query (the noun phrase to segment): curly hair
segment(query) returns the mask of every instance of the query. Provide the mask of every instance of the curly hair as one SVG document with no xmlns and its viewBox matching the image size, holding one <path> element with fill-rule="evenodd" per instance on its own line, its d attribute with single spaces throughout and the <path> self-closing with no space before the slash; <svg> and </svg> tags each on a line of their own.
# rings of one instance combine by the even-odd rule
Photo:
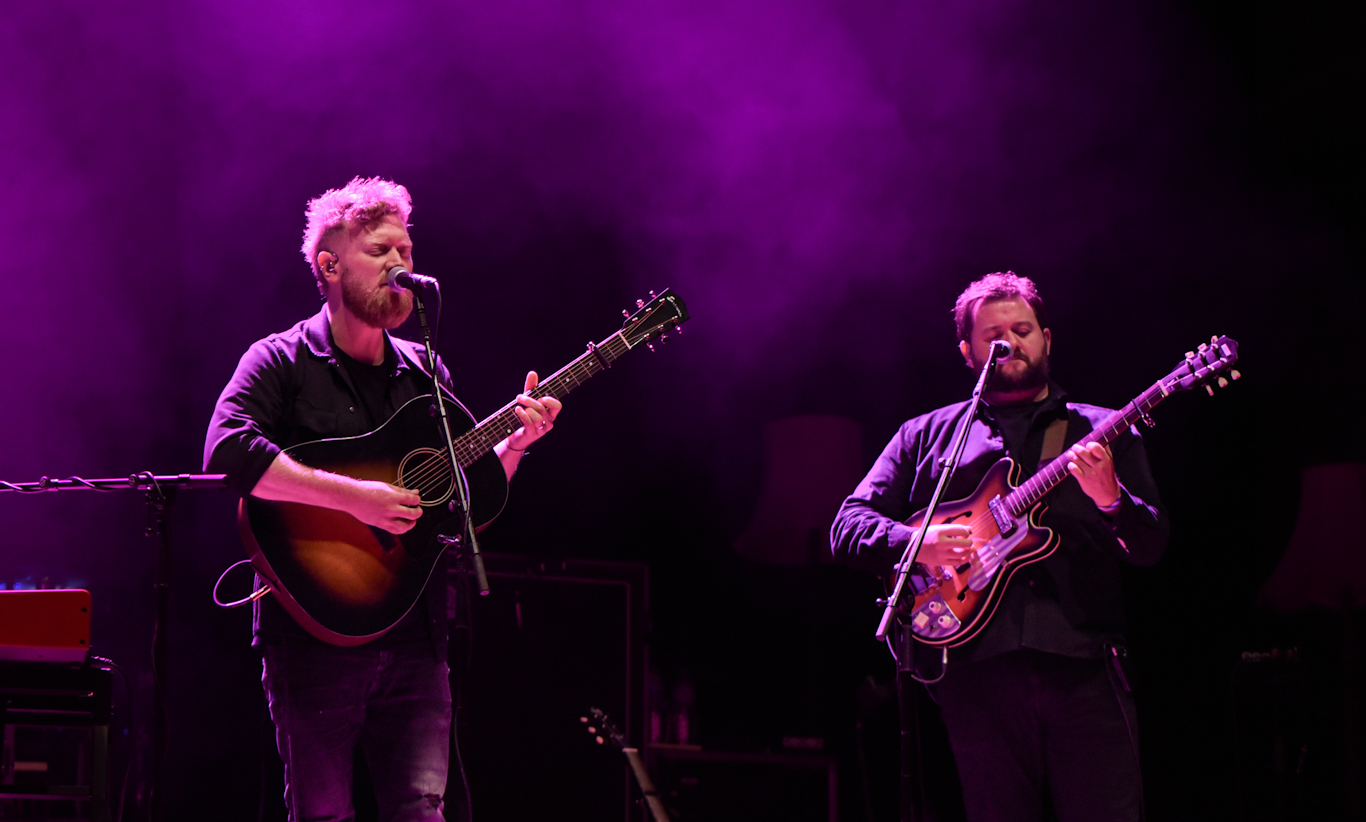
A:
<svg viewBox="0 0 1366 822">
<path fill-rule="evenodd" d="M 397 214 L 406 226 L 412 210 L 411 198 L 405 186 L 378 177 L 364 178 L 357 176 L 342 188 L 330 190 L 308 202 L 306 209 L 307 222 L 303 237 L 302 252 L 309 264 L 322 294 L 326 296 L 326 284 L 317 265 L 317 256 L 327 236 L 346 226 L 361 226 L 389 214 Z"/>
<path fill-rule="evenodd" d="M 1033 281 L 1026 277 L 1019 276 L 1012 271 L 990 273 L 972 283 L 957 297 L 953 313 L 959 341 L 967 341 L 972 331 L 973 314 L 980 303 L 1017 298 L 1023 299 L 1033 310 L 1040 328 L 1047 328 L 1045 306 Z"/>
</svg>

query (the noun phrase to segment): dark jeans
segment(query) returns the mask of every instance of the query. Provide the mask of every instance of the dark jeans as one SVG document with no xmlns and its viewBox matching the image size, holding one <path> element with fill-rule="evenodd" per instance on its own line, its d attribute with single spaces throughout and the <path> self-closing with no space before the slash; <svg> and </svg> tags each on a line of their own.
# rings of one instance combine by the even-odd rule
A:
<svg viewBox="0 0 1366 822">
<path fill-rule="evenodd" d="M 380 818 L 386 822 L 441 822 L 448 767 L 451 704 L 447 663 L 436 661 L 428 645 L 417 645 L 403 651 L 337 647 L 286 640 L 284 644 L 264 645 L 263 683 L 277 734 L 277 744 L 285 771 L 285 800 L 291 822 L 342 822 L 352 819 L 352 774 L 355 749 L 360 746 L 373 779 Z"/>
<path fill-rule="evenodd" d="M 1044 819 L 1045 796 L 1049 796 L 1060 822 L 1136 822 L 1142 818 L 1142 788 L 1137 755 L 1137 734 L 1133 698 L 1118 683 L 1106 659 L 1078 659 L 1025 649 L 950 668 L 933 692 L 940 706 L 961 779 L 968 818 L 973 822 L 1035 822 Z"/>
</svg>

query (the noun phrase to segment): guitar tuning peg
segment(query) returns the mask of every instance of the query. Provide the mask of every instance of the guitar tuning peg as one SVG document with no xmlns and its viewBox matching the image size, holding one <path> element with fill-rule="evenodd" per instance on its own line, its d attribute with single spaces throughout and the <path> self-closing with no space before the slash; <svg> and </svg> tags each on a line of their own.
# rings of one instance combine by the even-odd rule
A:
<svg viewBox="0 0 1366 822">
<path fill-rule="evenodd" d="M 674 327 L 673 331 L 677 334 L 681 335 L 683 330 L 682 325 L 678 325 Z"/>
<path fill-rule="evenodd" d="M 652 354 L 655 350 L 653 343 L 647 343 L 647 348 Z"/>
<path fill-rule="evenodd" d="M 1221 376 L 1216 380 L 1220 388 L 1228 387 L 1229 380 Z"/>
<path fill-rule="evenodd" d="M 1208 349 L 1208 344 L 1202 343 L 1198 346 L 1197 350 L 1203 353 Z"/>
<path fill-rule="evenodd" d="M 1195 357 L 1195 351 L 1187 351 L 1185 354 L 1185 358 L 1189 360 Z"/>
<path fill-rule="evenodd" d="M 637 298 L 636 303 L 637 308 L 643 308 L 645 304 L 645 301 Z"/>
<path fill-rule="evenodd" d="M 605 744 L 605 739 L 601 736 L 597 736 L 595 737 L 596 743 L 600 745 Z"/>
<path fill-rule="evenodd" d="M 1210 396 L 1214 396 L 1214 389 L 1210 385 L 1206 384 L 1204 387 L 1207 392 Z"/>
<path fill-rule="evenodd" d="M 668 335 L 660 334 L 659 340 L 661 344 L 666 344 L 668 339 Z"/>
<path fill-rule="evenodd" d="M 1210 339 L 1210 343 L 1213 344 L 1217 344 L 1219 338 L 1218 335 L 1212 335 Z"/>
<path fill-rule="evenodd" d="M 622 310 L 623 317 L 629 319 L 630 315 L 629 311 L 625 309 Z"/>
<path fill-rule="evenodd" d="M 657 293 L 653 290 L 651 290 L 647 292 L 652 301 L 653 300 L 657 298 Z"/>
<path fill-rule="evenodd" d="M 1235 381 L 1239 380 L 1241 378 L 1241 374 L 1238 370 L 1234 369 L 1235 370 L 1231 370 L 1230 375 L 1231 379 Z"/>
</svg>

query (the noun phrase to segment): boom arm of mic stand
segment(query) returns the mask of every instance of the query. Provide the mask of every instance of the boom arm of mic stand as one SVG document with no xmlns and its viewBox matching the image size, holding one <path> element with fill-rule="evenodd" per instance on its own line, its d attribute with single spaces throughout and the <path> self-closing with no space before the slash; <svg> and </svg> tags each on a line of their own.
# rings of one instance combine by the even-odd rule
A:
<svg viewBox="0 0 1366 822">
<path fill-rule="evenodd" d="M 453 483 L 463 509 L 464 527 L 464 538 L 468 545 L 476 579 L 476 585 L 481 596 L 487 595 L 490 589 L 483 559 L 479 549 L 472 514 L 470 493 L 466 478 L 455 453 L 452 434 L 436 366 L 434 347 L 423 301 L 417 291 L 413 291 L 428 362 L 428 370 L 433 382 L 433 394 L 451 467 Z"/>
<path fill-rule="evenodd" d="M 888 596 L 885 609 L 875 635 L 878 642 L 886 639 L 910 570 L 926 537 L 931 521 L 964 450 L 967 433 L 976 416 L 985 382 L 996 368 L 996 356 L 989 356 L 972 394 L 971 404 L 957 431 L 948 458 L 941 460 L 942 472 L 931 500 L 924 513 L 918 533 L 904 553 L 897 567 L 897 577 L 892 593 Z"/>
</svg>

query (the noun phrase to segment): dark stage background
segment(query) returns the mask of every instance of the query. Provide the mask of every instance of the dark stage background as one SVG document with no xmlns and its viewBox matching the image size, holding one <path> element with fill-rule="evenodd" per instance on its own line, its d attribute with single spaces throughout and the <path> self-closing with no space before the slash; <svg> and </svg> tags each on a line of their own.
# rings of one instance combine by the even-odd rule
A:
<svg viewBox="0 0 1366 822">
<path fill-rule="evenodd" d="M 675 288 L 694 315 L 683 337 L 656 354 L 634 353 L 570 398 L 558 430 L 524 464 L 505 515 L 484 534 L 488 551 L 648 563 L 652 574 L 651 660 L 668 688 L 686 673 L 696 687 L 696 740 L 717 750 L 780 750 L 783 736 L 821 737 L 839 760 L 843 819 L 890 818 L 895 800 L 894 711 L 883 695 L 892 665 L 874 640 L 876 581 L 819 563 L 773 566 L 736 553 L 765 487 L 764 425 L 790 416 L 833 415 L 857 422 L 864 468 L 903 419 L 968 395 L 972 380 L 955 351 L 949 307 L 969 279 L 1005 267 L 1035 278 L 1051 304 L 1055 376 L 1081 399 L 1119 405 L 1174 367 L 1184 351 L 1217 332 L 1241 341 L 1245 380 L 1214 398 L 1178 396 L 1158 410 L 1148 446 L 1175 528 L 1167 558 L 1129 577 L 1151 819 L 1340 817 L 1360 808 L 1359 642 L 1339 610 L 1271 611 L 1257 597 L 1294 531 L 1304 467 L 1366 461 L 1359 424 L 1363 241 L 1362 6 L 1324 2 L 907 2 L 606 0 L 421 3 L 87 3 L 19 0 L 0 9 L 0 225 L 4 283 L 0 479 L 197 472 L 204 428 L 219 390 L 248 344 L 315 311 L 318 297 L 298 249 L 306 200 L 359 174 L 392 176 L 413 192 L 417 268 L 444 282 L 441 348 L 466 404 L 481 418 L 515 395 L 527 368 L 549 373 L 619 326 L 621 310 L 650 289 Z M 184 493 L 175 512 L 169 769 L 171 818 L 254 818 L 263 750 L 259 668 L 245 611 L 219 612 L 208 600 L 213 578 L 240 555 L 227 492 Z M 132 731 L 115 752 L 144 751 L 150 719 L 153 549 L 138 493 L 0 494 L 0 584 L 82 586 L 95 593 L 95 649 L 119 662 L 135 681 Z M 1333 602 L 1346 577 L 1333 555 L 1362 541 L 1354 532 L 1318 543 L 1316 580 Z M 1305 663 L 1274 671 L 1239 664 L 1241 652 L 1297 646 Z M 867 769 L 860 772 L 855 726 L 862 721 Z"/>
</svg>

